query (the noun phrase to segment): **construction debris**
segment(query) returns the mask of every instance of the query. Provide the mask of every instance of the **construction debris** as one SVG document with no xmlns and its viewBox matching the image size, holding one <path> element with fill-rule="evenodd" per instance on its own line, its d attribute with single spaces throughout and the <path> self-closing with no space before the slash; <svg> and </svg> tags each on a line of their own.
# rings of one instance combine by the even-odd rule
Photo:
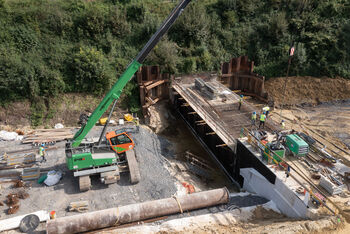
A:
<svg viewBox="0 0 350 234">
<path fill-rule="evenodd" d="M 3 130 L 1 130 L 0 133 L 0 140 L 9 141 L 22 140 L 23 138 L 23 136 L 18 134 L 17 132 L 10 132 Z"/>
<path fill-rule="evenodd" d="M 15 204 L 8 207 L 10 208 L 7 210 L 7 214 L 9 215 L 17 213 L 19 209 L 19 204 Z"/>
<path fill-rule="evenodd" d="M 327 190 L 331 195 L 341 194 L 344 188 L 344 184 L 342 185 L 337 185 L 329 180 L 329 179 L 322 175 L 321 174 L 320 185 L 321 186 Z"/>
<path fill-rule="evenodd" d="M 195 190 L 194 186 L 186 182 L 182 182 L 182 185 L 186 188 L 187 194 L 191 194 L 195 192 Z"/>
<path fill-rule="evenodd" d="M 44 182 L 47 186 L 52 186 L 58 183 L 60 180 L 62 176 L 62 172 L 61 171 L 57 171 L 53 170 L 47 173 L 47 177 Z"/>
<path fill-rule="evenodd" d="M 29 195 L 25 190 L 21 190 L 17 192 L 17 194 L 18 198 L 23 199 L 25 199 L 29 197 Z"/>
<path fill-rule="evenodd" d="M 19 180 L 15 181 L 15 182 L 13 186 L 15 188 L 20 188 L 25 186 L 25 185 L 24 181 L 20 180 Z"/>
<path fill-rule="evenodd" d="M 56 123 L 58 124 L 55 124 L 54 128 L 56 129 L 60 129 L 64 128 L 64 125 L 60 123 Z"/>
<path fill-rule="evenodd" d="M 9 207 L 12 206 L 13 206 L 19 203 L 19 201 L 18 194 L 15 193 L 11 193 L 7 195 L 6 203 Z"/>
<path fill-rule="evenodd" d="M 73 211 L 79 212 L 83 212 L 88 210 L 89 208 L 89 202 L 87 201 L 80 201 L 76 202 L 71 202 L 68 207 L 68 209 L 71 213 Z"/>
<path fill-rule="evenodd" d="M 187 169 L 191 171 L 193 173 L 201 177 L 209 180 L 211 179 L 214 172 L 211 166 L 208 165 L 210 164 L 199 157 L 188 151 L 185 152 L 185 157 L 187 161 L 186 165 Z"/>
</svg>

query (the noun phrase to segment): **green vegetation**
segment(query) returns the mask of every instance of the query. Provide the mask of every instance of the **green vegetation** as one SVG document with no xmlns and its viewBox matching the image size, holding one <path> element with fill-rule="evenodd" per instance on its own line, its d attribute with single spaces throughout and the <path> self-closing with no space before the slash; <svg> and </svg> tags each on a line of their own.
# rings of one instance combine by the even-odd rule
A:
<svg viewBox="0 0 350 234">
<path fill-rule="evenodd" d="M 136 55 L 175 5 L 177 1 L 147 0 L 114 0 L 94 1 L 72 0 L 0 0 L 0 103 L 7 103 L 15 100 L 28 99 L 32 101 L 33 121 L 34 126 L 40 123 L 45 114 L 37 110 L 48 108 L 49 99 L 63 92 L 85 92 L 101 96 L 125 69 L 127 65 Z M 255 63 L 257 72 L 267 77 L 285 76 L 289 49 L 292 43 L 296 49 L 291 68 L 291 75 L 327 76 L 332 77 L 338 76 L 350 78 L 350 2 L 345 0 L 194 0 L 166 36 L 154 49 L 145 63 L 161 65 L 165 71 L 173 73 L 189 73 L 203 71 L 219 70 L 222 62 L 241 55 L 248 55 Z M 134 80 L 126 88 L 122 103 L 133 111 L 138 111 L 138 99 L 133 94 L 138 91 Z"/>
</svg>

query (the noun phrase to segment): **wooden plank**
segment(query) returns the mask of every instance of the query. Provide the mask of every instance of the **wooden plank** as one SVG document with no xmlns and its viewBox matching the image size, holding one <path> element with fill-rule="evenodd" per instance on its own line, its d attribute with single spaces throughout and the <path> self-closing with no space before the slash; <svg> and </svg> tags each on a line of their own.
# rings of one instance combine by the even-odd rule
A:
<svg viewBox="0 0 350 234">
<path fill-rule="evenodd" d="M 65 131 L 70 130 L 75 128 L 61 128 L 57 129 L 36 129 L 32 131 L 39 132 L 40 131 L 45 132 L 52 131 L 56 132 L 61 131 Z"/>
<path fill-rule="evenodd" d="M 157 81 L 145 87 L 147 91 L 148 90 L 149 90 L 162 84 L 166 82 L 166 80 L 159 80 L 161 81 Z"/>
<path fill-rule="evenodd" d="M 187 168 L 181 163 L 176 163 L 176 166 L 180 172 L 182 172 L 187 171 Z"/>
<path fill-rule="evenodd" d="M 70 138 L 74 136 L 74 134 L 68 134 L 70 135 L 66 134 L 68 135 L 56 136 L 35 136 L 22 139 L 25 140 L 29 140 L 44 139 L 55 139 Z"/>
</svg>

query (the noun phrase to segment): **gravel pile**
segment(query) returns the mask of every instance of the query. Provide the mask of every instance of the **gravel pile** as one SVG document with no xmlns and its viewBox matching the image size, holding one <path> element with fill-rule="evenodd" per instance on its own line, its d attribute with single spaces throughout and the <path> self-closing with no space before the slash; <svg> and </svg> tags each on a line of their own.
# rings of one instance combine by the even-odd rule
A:
<svg viewBox="0 0 350 234">
<path fill-rule="evenodd" d="M 140 128 L 139 132 L 133 134 L 133 138 L 135 142 L 136 147 L 135 148 L 137 160 L 139 161 L 140 170 L 141 176 L 141 180 L 139 184 L 135 186 L 135 190 L 140 194 L 142 194 L 142 198 L 146 200 L 152 200 L 170 197 L 176 193 L 176 189 L 175 184 L 176 181 L 174 177 L 170 176 L 169 171 L 165 168 L 165 164 L 167 164 L 165 157 L 170 156 L 165 154 L 171 154 L 170 150 L 166 149 L 171 145 L 167 140 L 144 128 Z"/>
</svg>

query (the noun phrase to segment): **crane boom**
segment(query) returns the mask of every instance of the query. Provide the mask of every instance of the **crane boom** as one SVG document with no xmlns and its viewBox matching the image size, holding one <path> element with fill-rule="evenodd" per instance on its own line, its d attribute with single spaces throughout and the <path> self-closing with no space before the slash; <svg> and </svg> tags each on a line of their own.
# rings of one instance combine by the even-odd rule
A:
<svg viewBox="0 0 350 234">
<path fill-rule="evenodd" d="M 88 120 L 73 137 L 71 147 L 78 147 L 83 139 L 84 139 L 91 129 L 104 113 L 112 103 L 114 100 L 118 100 L 121 94 L 124 87 L 131 79 L 135 73 L 141 66 L 146 57 L 173 24 L 182 12 L 191 1 L 192 0 L 182 0 L 174 9 L 168 17 L 139 53 L 134 60 L 130 63 L 125 71 L 97 107 L 91 115 Z"/>
</svg>

